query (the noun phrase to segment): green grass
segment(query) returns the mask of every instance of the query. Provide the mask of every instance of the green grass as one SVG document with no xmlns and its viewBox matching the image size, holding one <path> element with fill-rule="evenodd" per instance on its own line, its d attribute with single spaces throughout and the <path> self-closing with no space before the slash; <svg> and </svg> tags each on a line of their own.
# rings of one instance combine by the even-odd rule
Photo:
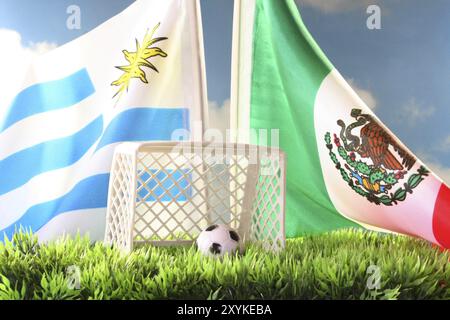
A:
<svg viewBox="0 0 450 320">
<path fill-rule="evenodd" d="M 100 243 L 90 244 L 88 238 L 67 239 L 45 245 L 39 245 L 35 237 L 25 234 L 17 234 L 11 243 L 0 244 L 0 299 L 181 299 L 185 298 L 206 299 L 450 299 L 450 279 L 449 254 L 440 252 L 425 242 L 404 237 L 359 231 L 339 231 L 327 234 L 289 240 L 285 250 L 279 255 L 265 252 L 256 246 L 249 246 L 243 255 L 217 259 L 201 257 L 193 247 L 158 248 L 147 246 L 137 249 L 129 255 L 122 254 L 116 249 L 104 246 Z M 371 265 L 379 266 L 381 273 L 381 286 L 379 290 L 368 290 L 367 285 L 368 278 L 367 269 Z M 80 271 L 80 289 L 69 289 L 66 269 L 71 266 L 77 266 Z"/>
</svg>

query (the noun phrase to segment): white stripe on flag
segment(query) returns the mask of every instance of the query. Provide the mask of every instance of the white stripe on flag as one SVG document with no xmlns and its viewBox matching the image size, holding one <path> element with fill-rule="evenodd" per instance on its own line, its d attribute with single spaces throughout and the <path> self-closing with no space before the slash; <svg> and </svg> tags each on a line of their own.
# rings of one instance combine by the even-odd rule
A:
<svg viewBox="0 0 450 320">
<path fill-rule="evenodd" d="M 98 195 L 98 199 L 92 199 L 88 185 L 98 185 L 105 189 L 114 147 L 122 141 L 169 140 L 174 129 L 189 129 L 193 123 L 207 119 L 206 91 L 199 5 L 197 0 L 147 0 L 137 2 L 115 17 L 80 38 L 35 59 L 15 100 L 7 103 L 0 96 L 0 106 L 3 111 L 0 115 L 0 174 L 6 175 L 9 181 L 0 186 L 0 229 L 11 235 L 15 223 L 25 223 L 24 227 L 32 226 L 41 239 L 51 239 L 65 231 L 73 234 L 76 230 L 96 232 L 104 227 L 104 221 L 100 223 L 99 217 L 106 205 L 104 194 Z M 123 73 L 115 67 L 126 64 L 123 49 L 132 52 L 136 47 L 135 39 L 142 41 L 146 31 L 161 23 L 155 36 L 169 38 L 157 44 L 167 53 L 167 57 L 155 57 L 152 61 L 160 72 L 147 71 L 148 84 L 134 78 L 126 93 L 118 100 L 112 98 L 118 88 L 110 84 Z M 79 75 L 86 77 L 92 82 L 91 88 L 76 88 L 81 82 L 72 80 Z M 55 87 L 68 80 L 68 86 L 75 91 L 64 95 L 65 90 L 49 90 Z M 84 203 L 86 207 L 77 209 L 77 203 Z M 35 105 L 27 102 L 36 101 Z M 33 107 L 20 108 L 24 105 Z"/>
</svg>

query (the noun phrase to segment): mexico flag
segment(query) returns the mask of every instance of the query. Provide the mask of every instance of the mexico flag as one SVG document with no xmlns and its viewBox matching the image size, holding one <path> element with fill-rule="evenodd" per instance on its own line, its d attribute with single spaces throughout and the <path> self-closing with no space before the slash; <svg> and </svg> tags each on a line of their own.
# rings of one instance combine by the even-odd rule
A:
<svg viewBox="0 0 450 320">
<path fill-rule="evenodd" d="M 374 114 L 352 89 L 330 62 L 314 41 L 302 21 L 294 1 L 284 0 L 246 0 L 235 2 L 235 16 L 233 50 L 232 91 L 232 127 L 242 129 L 279 129 L 280 147 L 287 153 L 286 234 L 290 237 L 348 227 L 362 226 L 370 229 L 390 231 L 419 237 L 450 249 L 450 189 L 419 160 Z"/>
</svg>

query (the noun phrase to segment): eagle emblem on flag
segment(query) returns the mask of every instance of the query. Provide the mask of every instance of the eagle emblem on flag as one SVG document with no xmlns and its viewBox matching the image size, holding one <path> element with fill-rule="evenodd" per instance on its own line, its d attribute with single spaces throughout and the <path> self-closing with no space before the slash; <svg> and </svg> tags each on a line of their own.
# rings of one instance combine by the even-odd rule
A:
<svg viewBox="0 0 450 320">
<path fill-rule="evenodd" d="M 332 139 L 330 131 L 325 134 L 325 140 L 329 155 L 342 177 L 355 192 L 365 197 L 372 203 L 390 206 L 406 199 L 408 193 L 412 193 L 414 188 L 416 188 L 430 172 L 424 166 L 420 166 L 414 174 L 410 175 L 408 179 L 405 178 L 416 162 L 416 158 L 396 141 L 379 123 L 372 115 L 362 113 L 362 109 L 352 109 L 351 115 L 356 121 L 347 125 L 343 120 L 338 120 L 337 125 L 341 127 L 339 134 L 334 133 Z M 359 136 L 355 131 L 359 129 Z M 338 156 L 334 152 L 335 146 Z"/>
</svg>

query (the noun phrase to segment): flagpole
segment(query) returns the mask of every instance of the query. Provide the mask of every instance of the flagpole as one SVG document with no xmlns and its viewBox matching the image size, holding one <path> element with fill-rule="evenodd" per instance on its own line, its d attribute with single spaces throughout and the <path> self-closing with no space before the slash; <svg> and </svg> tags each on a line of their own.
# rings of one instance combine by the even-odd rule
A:
<svg viewBox="0 0 450 320">
<path fill-rule="evenodd" d="M 195 25 L 196 33 L 196 38 L 199 50 L 198 62 L 199 68 L 199 72 L 200 82 L 202 87 L 200 99 L 202 116 L 201 114 L 202 122 L 202 136 L 201 140 L 203 140 L 203 136 L 207 128 L 209 128 L 209 117 L 208 102 L 207 91 L 206 72 L 204 56 L 204 49 L 202 25 L 201 14 L 201 9 L 200 5 L 199 0 L 194 0 L 194 12 L 196 21 Z"/>
<path fill-rule="evenodd" d="M 239 85 L 239 63 L 240 27 L 240 21 L 241 23 L 240 14 L 241 0 L 234 0 L 233 22 L 232 39 L 232 50 L 231 73 L 230 96 L 230 134 L 232 134 L 229 139 L 233 142 L 238 142 L 237 132 L 235 132 L 238 128 L 238 117 Z"/>
<path fill-rule="evenodd" d="M 230 126 L 235 132 L 238 128 L 241 132 L 231 141 L 246 143 L 250 143 L 250 113 L 251 91 L 252 58 L 253 48 L 253 29 L 256 0 L 235 0 L 233 23 L 232 58 L 231 77 L 230 110 Z"/>
</svg>

